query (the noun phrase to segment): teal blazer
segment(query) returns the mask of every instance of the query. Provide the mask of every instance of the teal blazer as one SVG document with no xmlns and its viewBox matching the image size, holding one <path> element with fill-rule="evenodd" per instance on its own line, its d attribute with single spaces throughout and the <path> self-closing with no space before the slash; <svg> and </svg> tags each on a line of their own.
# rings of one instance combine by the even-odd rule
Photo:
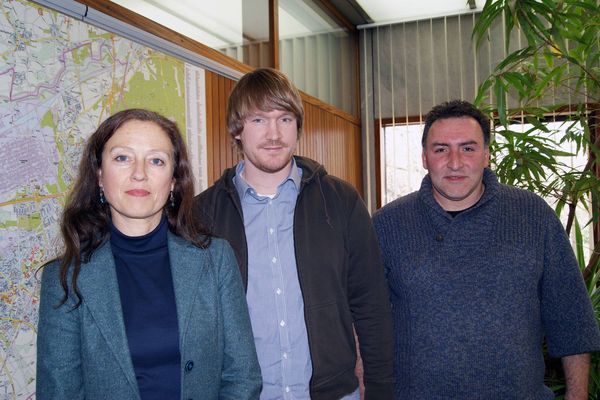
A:
<svg viewBox="0 0 600 400">
<path fill-rule="evenodd" d="M 39 400 L 109 399 L 113 400 L 140 399 L 137 383 L 129 351 L 122 311 L 114 259 L 109 241 L 95 251 L 89 263 L 83 264 L 78 279 L 78 286 L 82 296 L 82 305 L 74 310 L 75 298 L 71 295 L 64 305 L 57 307 L 63 295 L 59 280 L 59 263 L 55 262 L 43 268 L 38 327 L 36 392 Z M 229 245 L 221 239 L 213 239 L 209 249 L 200 249 L 169 232 L 168 246 L 175 295 L 180 337 L 179 342 L 181 358 L 181 399 L 229 399 L 233 400 L 258 399 L 262 383 L 243 287 L 235 258 Z"/>
</svg>

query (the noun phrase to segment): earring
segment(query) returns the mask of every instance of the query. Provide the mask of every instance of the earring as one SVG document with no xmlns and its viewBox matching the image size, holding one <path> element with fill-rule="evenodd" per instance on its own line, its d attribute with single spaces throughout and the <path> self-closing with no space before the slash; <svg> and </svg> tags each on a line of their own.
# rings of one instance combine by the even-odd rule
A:
<svg viewBox="0 0 600 400">
<path fill-rule="evenodd" d="M 172 190 L 170 193 L 170 206 L 173 208 L 175 208 L 175 204 L 173 192 Z"/>
<path fill-rule="evenodd" d="M 105 204 L 106 202 L 106 200 L 103 189 L 104 188 L 100 187 L 99 198 L 100 204 Z"/>
</svg>

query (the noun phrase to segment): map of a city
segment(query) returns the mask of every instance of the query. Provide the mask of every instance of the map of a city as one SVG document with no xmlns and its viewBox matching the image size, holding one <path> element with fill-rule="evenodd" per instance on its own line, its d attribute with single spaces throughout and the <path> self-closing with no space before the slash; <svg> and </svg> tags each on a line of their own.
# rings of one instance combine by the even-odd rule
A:
<svg viewBox="0 0 600 400">
<path fill-rule="evenodd" d="M 150 108 L 176 120 L 192 151 L 192 162 L 200 178 L 203 164 L 202 118 L 203 97 L 204 71 L 177 59 L 72 18 L 24 0 L 2 0 L 0 9 L 0 399 L 35 399 L 36 332 L 40 273 L 35 274 L 40 266 L 61 252 L 58 223 L 65 199 L 76 175 L 83 144 L 100 122 L 118 110 L 135 107 Z"/>
</svg>

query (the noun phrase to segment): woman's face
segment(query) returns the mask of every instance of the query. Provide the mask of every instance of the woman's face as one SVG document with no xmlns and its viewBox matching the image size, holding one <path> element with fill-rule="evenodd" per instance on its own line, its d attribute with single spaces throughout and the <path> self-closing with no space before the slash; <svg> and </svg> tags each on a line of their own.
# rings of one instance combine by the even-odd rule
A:
<svg viewBox="0 0 600 400">
<path fill-rule="evenodd" d="M 131 120 L 122 125 L 105 144 L 102 155 L 102 163 L 98 174 L 100 187 L 103 188 L 105 197 L 110 207 L 113 224 L 123 233 L 130 236 L 141 236 L 153 230 L 160 222 L 163 208 L 168 200 L 174 185 L 173 173 L 174 169 L 174 148 L 168 136 L 155 122 Z"/>
</svg>

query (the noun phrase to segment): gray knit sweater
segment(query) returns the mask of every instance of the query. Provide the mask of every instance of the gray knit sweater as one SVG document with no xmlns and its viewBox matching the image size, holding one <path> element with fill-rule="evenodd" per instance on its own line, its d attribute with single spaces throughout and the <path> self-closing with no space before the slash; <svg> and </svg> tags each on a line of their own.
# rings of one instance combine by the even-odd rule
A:
<svg viewBox="0 0 600 400">
<path fill-rule="evenodd" d="M 553 399 L 553 394 L 543 383 L 544 367 L 542 342 L 545 335 L 551 357 L 558 357 L 600 350 L 600 335 L 574 254 L 563 227 L 551 208 L 539 197 L 529 192 L 500 184 L 493 173 L 486 169 L 484 176 L 485 192 L 478 204 L 453 218 L 433 199 L 430 176 L 424 178 L 420 190 L 390 203 L 375 214 L 373 220 L 379 239 L 393 306 L 396 340 L 396 399 L 425 399 Z"/>
</svg>

